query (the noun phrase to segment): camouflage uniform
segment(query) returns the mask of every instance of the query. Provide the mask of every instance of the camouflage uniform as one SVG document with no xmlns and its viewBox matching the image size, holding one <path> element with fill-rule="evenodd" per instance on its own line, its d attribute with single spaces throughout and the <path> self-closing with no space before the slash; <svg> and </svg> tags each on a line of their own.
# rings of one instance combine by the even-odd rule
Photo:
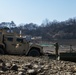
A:
<svg viewBox="0 0 76 75">
<path fill-rule="evenodd" d="M 59 48 L 58 42 L 57 42 L 54 44 L 55 48 L 55 52 L 56 56 L 58 56 L 58 52 Z"/>
</svg>

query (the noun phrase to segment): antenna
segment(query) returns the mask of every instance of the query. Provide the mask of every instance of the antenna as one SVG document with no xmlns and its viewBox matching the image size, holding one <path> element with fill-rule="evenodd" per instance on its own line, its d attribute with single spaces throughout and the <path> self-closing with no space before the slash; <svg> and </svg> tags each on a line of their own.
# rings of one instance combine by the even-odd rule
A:
<svg viewBox="0 0 76 75">
<path fill-rule="evenodd" d="M 22 32 L 20 29 L 20 37 L 22 37 L 22 34 L 21 36 Z"/>
</svg>

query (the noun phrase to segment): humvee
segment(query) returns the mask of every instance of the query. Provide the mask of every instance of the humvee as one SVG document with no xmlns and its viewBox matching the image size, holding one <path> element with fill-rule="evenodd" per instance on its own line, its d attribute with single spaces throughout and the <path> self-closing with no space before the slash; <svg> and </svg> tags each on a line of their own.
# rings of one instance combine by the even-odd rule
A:
<svg viewBox="0 0 76 75">
<path fill-rule="evenodd" d="M 26 40 L 27 39 L 13 32 L 9 32 L 6 30 L 0 30 L 0 54 L 11 54 L 18 55 L 16 54 L 21 55 L 35 56 L 39 56 L 43 54 L 43 47 L 39 45 L 35 44 L 31 44 L 30 42 Z"/>
</svg>

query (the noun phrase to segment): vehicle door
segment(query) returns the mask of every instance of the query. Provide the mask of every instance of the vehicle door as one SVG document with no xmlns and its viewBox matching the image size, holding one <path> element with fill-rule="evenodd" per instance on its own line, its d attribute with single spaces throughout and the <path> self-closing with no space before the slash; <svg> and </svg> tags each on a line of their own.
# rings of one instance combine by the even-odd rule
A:
<svg viewBox="0 0 76 75">
<path fill-rule="evenodd" d="M 10 37 L 12 36 L 8 37 L 9 36 L 6 37 L 5 37 L 4 41 L 6 49 L 9 54 L 14 54 L 14 49 L 15 51 L 14 44 L 14 37 Z"/>
<path fill-rule="evenodd" d="M 28 49 L 28 45 L 26 41 L 24 41 L 24 38 L 17 37 L 15 40 L 16 40 L 15 45 L 16 43 L 16 52 L 19 54 L 25 54 L 27 49 Z"/>
</svg>

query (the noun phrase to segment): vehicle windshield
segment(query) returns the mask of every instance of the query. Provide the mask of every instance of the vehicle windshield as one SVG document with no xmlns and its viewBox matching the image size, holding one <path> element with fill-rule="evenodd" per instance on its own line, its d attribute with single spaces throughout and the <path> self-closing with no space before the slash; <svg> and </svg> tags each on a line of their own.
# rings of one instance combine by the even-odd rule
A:
<svg viewBox="0 0 76 75">
<path fill-rule="evenodd" d="M 9 41 L 13 41 L 13 38 L 12 37 L 8 37 L 7 40 Z"/>
</svg>

